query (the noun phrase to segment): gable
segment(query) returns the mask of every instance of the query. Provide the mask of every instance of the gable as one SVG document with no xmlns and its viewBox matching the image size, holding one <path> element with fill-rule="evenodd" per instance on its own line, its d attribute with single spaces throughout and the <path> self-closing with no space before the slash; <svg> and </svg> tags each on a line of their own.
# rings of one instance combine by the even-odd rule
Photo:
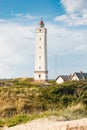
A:
<svg viewBox="0 0 87 130">
<path fill-rule="evenodd" d="M 57 83 L 62 83 L 69 80 L 70 76 L 68 75 L 62 75 L 58 76 L 58 78 L 56 80 Z"/>
<path fill-rule="evenodd" d="M 57 78 L 56 83 L 60 84 L 64 82 L 63 78 L 61 76 Z"/>
<path fill-rule="evenodd" d="M 75 80 L 79 81 L 79 77 L 75 74 L 74 74 L 71 79 L 71 80 Z"/>
</svg>

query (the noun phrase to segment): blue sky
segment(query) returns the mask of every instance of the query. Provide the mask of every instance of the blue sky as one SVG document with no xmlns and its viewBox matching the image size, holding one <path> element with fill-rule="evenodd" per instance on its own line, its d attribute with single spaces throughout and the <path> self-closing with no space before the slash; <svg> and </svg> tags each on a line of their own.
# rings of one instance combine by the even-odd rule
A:
<svg viewBox="0 0 87 130">
<path fill-rule="evenodd" d="M 77 71 L 81 71 L 87 72 L 87 18 L 87 0 L 0 0 L 0 78 L 4 78 L 25 77 L 33 77 L 34 75 L 34 67 L 35 53 L 36 35 L 35 30 L 37 27 L 40 20 L 43 19 L 48 32 L 47 38 L 48 50 L 48 64 L 49 78 L 55 78 L 59 75 L 64 74 L 69 74 L 73 73 Z"/>
<path fill-rule="evenodd" d="M 54 16 L 56 15 L 62 11 L 60 1 L 56 0 L 29 0 L 31 1 L 27 0 L 17 0 L 19 1 L 11 0 L 1 0 L 0 3 L 0 10 L 1 14 L 0 12 L 0 17 L 7 18 L 7 17 L 9 18 L 12 16 L 10 15 L 11 13 L 18 14 L 16 13 L 21 13 L 25 14 L 28 13 L 32 15 L 34 15 L 38 17 L 39 16 L 41 17 L 46 16 L 50 16 L 48 15 Z M 61 8 L 61 11 L 60 10 Z"/>
</svg>

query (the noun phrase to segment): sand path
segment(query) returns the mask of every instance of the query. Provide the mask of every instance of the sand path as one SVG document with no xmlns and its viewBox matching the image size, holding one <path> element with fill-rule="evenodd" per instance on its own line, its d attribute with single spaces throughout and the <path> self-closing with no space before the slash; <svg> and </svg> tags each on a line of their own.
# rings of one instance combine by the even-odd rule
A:
<svg viewBox="0 0 87 130">
<path fill-rule="evenodd" d="M 58 121 L 54 119 L 44 118 L 40 119 L 34 120 L 25 124 L 18 125 L 13 127 L 8 128 L 4 128 L 4 130 L 87 130 L 87 118 L 78 120 L 70 121 Z"/>
</svg>

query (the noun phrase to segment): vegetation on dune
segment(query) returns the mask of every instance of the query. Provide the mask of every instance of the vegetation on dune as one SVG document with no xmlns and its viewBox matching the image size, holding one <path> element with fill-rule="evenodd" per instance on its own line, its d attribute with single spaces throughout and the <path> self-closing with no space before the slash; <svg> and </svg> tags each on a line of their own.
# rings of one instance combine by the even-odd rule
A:
<svg viewBox="0 0 87 130">
<path fill-rule="evenodd" d="M 31 79 L 27 78 L 23 79 L 24 78 L 17 78 L 19 79 L 1 80 L 0 83 L 0 126 L 2 126 L 6 124 L 9 126 L 11 126 L 31 120 L 42 117 L 53 116 L 53 115 L 58 117 L 58 120 L 67 120 L 80 118 L 85 117 L 87 117 L 87 81 L 72 82 L 68 82 L 63 84 L 58 85 L 53 81 L 49 81 L 49 84 L 41 83 L 36 83 Z"/>
</svg>

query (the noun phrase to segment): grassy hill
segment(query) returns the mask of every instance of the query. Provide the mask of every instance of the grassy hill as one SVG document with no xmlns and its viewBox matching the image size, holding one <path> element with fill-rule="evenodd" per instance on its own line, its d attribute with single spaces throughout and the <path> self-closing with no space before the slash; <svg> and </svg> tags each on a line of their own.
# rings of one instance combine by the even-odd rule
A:
<svg viewBox="0 0 87 130">
<path fill-rule="evenodd" d="M 55 81 L 49 81 L 48 84 L 36 82 L 33 81 L 33 79 L 25 78 L 17 78 L 19 79 L 1 80 L 0 81 L 0 126 L 6 125 L 10 126 L 14 125 L 31 120 L 37 118 L 42 117 L 53 116 L 53 115 L 58 117 L 59 120 L 67 120 L 80 118 L 85 117 L 87 117 L 87 81 L 71 82 L 69 82 L 59 85 L 56 84 Z"/>
</svg>

